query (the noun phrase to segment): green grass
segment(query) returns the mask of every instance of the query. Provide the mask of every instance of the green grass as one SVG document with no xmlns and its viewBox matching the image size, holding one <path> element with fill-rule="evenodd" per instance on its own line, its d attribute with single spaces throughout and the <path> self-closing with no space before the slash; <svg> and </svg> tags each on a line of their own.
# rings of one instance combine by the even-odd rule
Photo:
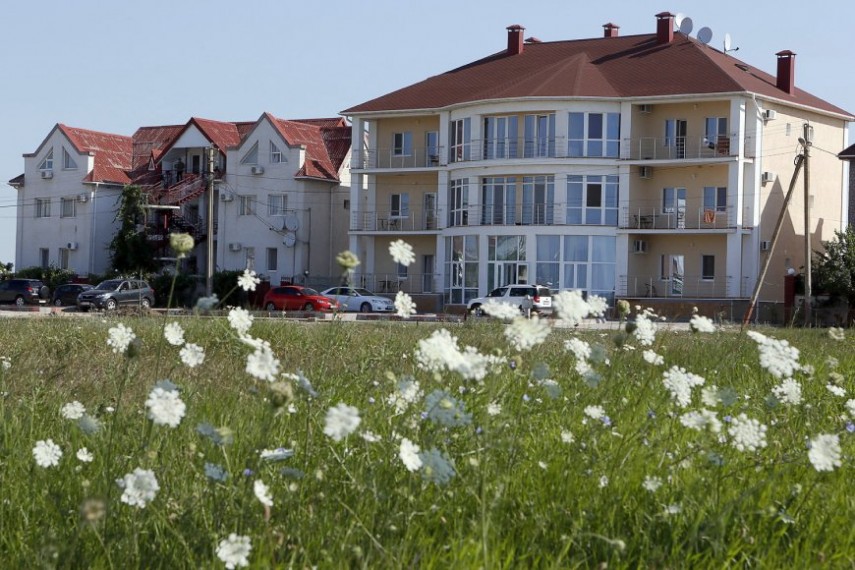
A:
<svg viewBox="0 0 855 570">
<path fill-rule="evenodd" d="M 444 325 L 465 345 L 514 360 L 481 383 L 465 381 L 454 373 L 432 374 L 416 369 L 413 354 L 418 342 L 440 327 L 421 323 L 301 323 L 258 319 L 249 333 L 269 341 L 285 372 L 303 371 L 320 395 L 314 399 L 294 385 L 293 411 L 273 406 L 269 387 L 244 372 L 248 347 L 237 340 L 224 319 L 182 318 L 186 340 L 205 347 L 207 361 L 195 370 L 182 366 L 177 349 L 162 341 L 160 318 L 0 320 L 0 351 L 13 365 L 0 373 L 0 555 L 7 568 L 222 568 L 215 553 L 218 542 L 232 532 L 252 537 L 251 567 L 478 568 L 608 568 L 850 567 L 855 563 L 854 496 L 851 492 L 853 435 L 846 431 L 846 399 L 855 396 L 855 359 L 851 331 L 845 341 L 832 341 L 823 331 L 763 330 L 764 334 L 789 340 L 815 369 L 811 378 L 800 375 L 805 403 L 792 408 L 769 401 L 776 380 L 759 367 L 756 343 L 737 333 L 706 335 L 660 332 L 653 348 L 666 359 L 664 368 L 643 361 L 640 348 L 622 351 L 613 343 L 618 331 L 586 332 L 558 329 L 532 351 L 516 355 L 509 349 L 500 323 L 480 322 Z M 768 426 L 768 446 L 757 453 L 740 452 L 714 434 L 695 432 L 680 424 L 680 414 L 702 407 L 698 388 L 688 409 L 675 408 L 662 384 L 662 371 L 676 364 L 740 396 L 731 406 L 717 406 L 718 418 L 743 412 Z M 425 395 L 440 388 L 462 401 L 472 424 L 448 429 L 421 418 L 423 400 L 400 414 L 386 400 L 406 374 L 418 380 Z M 457 475 L 442 487 L 406 470 L 398 457 L 399 437 L 407 437 L 425 450 L 436 447 L 452 461 Z M 155 383 L 167 378 L 179 386 L 188 412 L 177 429 L 152 425 L 143 404 Z M 156 472 L 160 493 L 144 510 L 122 504 L 115 480 L 139 466 Z M 593 364 L 603 379 L 594 387 L 576 374 L 574 357 L 562 346 L 573 335 L 603 347 L 610 362 Z M 840 434 L 844 465 L 830 473 L 818 473 L 808 461 L 806 440 L 824 432 Z M 340 401 L 359 408 L 362 420 L 359 431 L 338 444 L 323 433 L 325 412 Z M 106 343 L 108 329 L 120 321 L 131 327 L 142 341 L 138 357 L 112 353 Z M 91 436 L 59 414 L 63 403 L 78 399 L 104 426 Z M 57 467 L 38 468 L 31 453 L 35 442 L 51 438 L 65 453 Z M 828 392 L 829 356 L 837 357 L 849 396 L 842 398 Z M 233 443 L 219 447 L 196 432 L 202 422 L 232 430 Z M 275 501 L 268 520 L 252 488 L 256 478 L 267 482 Z M 293 448 L 294 456 L 280 463 L 261 462 L 258 451 L 278 447 Z M 610 427 L 584 417 L 586 405 L 602 405 L 613 423 Z M 106 505 L 106 515 L 88 523 L 80 513 L 93 499 Z M 204 463 L 223 465 L 230 477 L 224 484 L 206 479 Z M 561 393 L 554 397 L 534 378 L 545 374 L 558 383 Z M 646 475 L 661 477 L 665 484 L 654 494 L 641 488 Z M 96 455 L 94 463 L 79 463 L 74 453 L 84 445 Z M 358 434 L 369 430 L 382 439 L 370 444 Z M 490 402 L 501 404 L 500 415 L 486 413 Z M 562 431 L 573 432 L 573 443 L 562 442 Z M 665 515 L 669 505 L 679 505 L 680 513 Z"/>
</svg>

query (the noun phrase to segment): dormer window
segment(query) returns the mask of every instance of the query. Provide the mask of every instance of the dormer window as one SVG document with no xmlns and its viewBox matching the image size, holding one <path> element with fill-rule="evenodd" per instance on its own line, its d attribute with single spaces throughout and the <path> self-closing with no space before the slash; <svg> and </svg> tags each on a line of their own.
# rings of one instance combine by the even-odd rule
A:
<svg viewBox="0 0 855 570">
<path fill-rule="evenodd" d="M 244 156 L 240 162 L 241 164 L 256 165 L 258 164 L 258 142 L 256 142 Z"/>
<path fill-rule="evenodd" d="M 68 151 L 63 147 L 63 170 L 75 170 L 78 168 L 76 163 Z"/>
<path fill-rule="evenodd" d="M 51 149 L 39 165 L 38 169 L 42 171 L 48 171 L 53 170 L 53 149 Z"/>
<path fill-rule="evenodd" d="M 281 150 L 277 146 L 277 145 L 270 141 L 270 162 L 271 164 L 284 162 L 283 157 Z"/>
</svg>

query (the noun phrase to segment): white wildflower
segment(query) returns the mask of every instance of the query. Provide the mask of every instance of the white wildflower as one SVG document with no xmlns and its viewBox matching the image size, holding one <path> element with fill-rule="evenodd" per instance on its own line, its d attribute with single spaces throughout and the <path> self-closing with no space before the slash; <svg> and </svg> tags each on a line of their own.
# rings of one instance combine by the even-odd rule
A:
<svg viewBox="0 0 855 570">
<path fill-rule="evenodd" d="M 688 372 L 683 368 L 675 365 L 663 373 L 663 382 L 665 386 L 669 391 L 673 400 L 681 407 L 687 407 L 691 401 L 692 392 L 692 388 L 698 386 L 703 385 L 705 380 L 699 376 Z"/>
<path fill-rule="evenodd" d="M 154 500 L 160 488 L 155 475 L 153 471 L 140 468 L 136 468 L 132 473 L 128 473 L 121 479 L 117 480 L 117 484 L 124 489 L 120 499 L 123 503 L 141 508 L 145 508 L 147 504 Z"/>
<path fill-rule="evenodd" d="M 174 346 L 179 346 L 183 345 L 185 341 L 183 328 L 176 322 L 171 322 L 164 327 L 164 336 L 168 343 Z"/>
<path fill-rule="evenodd" d="M 579 360 L 587 360 L 591 357 L 592 351 L 589 343 L 578 338 L 574 337 L 564 341 L 564 349 L 571 353 Z"/>
<path fill-rule="evenodd" d="M 845 405 L 849 414 L 850 418 L 855 419 L 855 399 L 849 399 L 846 403 Z"/>
<path fill-rule="evenodd" d="M 585 407 L 584 414 L 591 418 L 591 419 L 598 420 L 605 416 L 605 411 L 603 407 L 598 405 L 590 405 Z"/>
<path fill-rule="evenodd" d="M 778 385 L 772 388 L 772 391 L 775 396 L 781 403 L 791 405 L 799 405 L 802 401 L 802 388 L 800 383 L 791 378 L 786 378 Z"/>
<path fill-rule="evenodd" d="M 657 326 L 654 320 L 655 314 L 648 309 L 637 314 L 635 322 L 636 327 L 633 332 L 641 346 L 651 346 L 655 339 L 655 335 L 657 331 Z"/>
<path fill-rule="evenodd" d="M 568 430 L 562 430 L 560 436 L 563 443 L 568 444 L 572 444 L 575 440 L 574 434 Z"/>
<path fill-rule="evenodd" d="M 412 442 L 407 438 L 402 438 L 399 449 L 399 457 L 409 471 L 412 472 L 418 471 L 422 466 L 422 461 L 419 455 L 420 447 Z"/>
<path fill-rule="evenodd" d="M 179 354 L 182 361 L 188 368 L 193 368 L 202 364 L 205 358 L 205 353 L 203 348 L 196 344 L 188 343 L 180 350 Z"/>
<path fill-rule="evenodd" d="M 263 344 L 258 346 L 255 351 L 247 356 L 246 372 L 258 380 L 266 380 L 270 382 L 275 382 L 280 371 L 280 361 L 275 356 L 269 346 Z"/>
<path fill-rule="evenodd" d="M 767 426 L 761 424 L 756 419 L 748 418 L 743 412 L 736 417 L 732 419 L 728 432 L 732 439 L 732 444 L 738 451 L 748 451 L 752 452 L 767 446 L 766 437 Z"/>
<path fill-rule="evenodd" d="M 237 307 L 230 310 L 227 318 L 230 326 L 236 331 L 238 335 L 244 335 L 247 333 L 253 322 L 253 317 L 247 310 Z"/>
<path fill-rule="evenodd" d="M 844 388 L 831 383 L 827 383 L 826 388 L 829 392 L 839 397 L 846 397 L 846 391 Z"/>
<path fill-rule="evenodd" d="M 589 311 L 588 316 L 600 318 L 604 317 L 606 312 L 608 309 L 608 300 L 602 296 L 594 295 L 589 295 L 587 301 Z"/>
<path fill-rule="evenodd" d="M 841 449 L 838 435 L 834 434 L 821 434 L 810 441 L 811 446 L 808 455 L 809 459 L 811 463 L 817 471 L 833 471 L 835 467 L 839 467 L 842 465 L 841 456 Z"/>
<path fill-rule="evenodd" d="M 719 395 L 719 391 L 717 385 L 713 385 L 708 387 L 703 388 L 701 392 L 701 400 L 704 405 L 708 407 L 716 407 L 721 401 Z"/>
<path fill-rule="evenodd" d="M 491 416 L 496 416 L 501 414 L 502 409 L 501 405 L 495 402 L 490 402 L 487 407 L 487 413 Z"/>
<path fill-rule="evenodd" d="M 245 291 L 255 291 L 257 286 L 261 280 L 257 276 L 255 270 L 245 269 L 243 273 L 238 278 L 238 287 Z"/>
<path fill-rule="evenodd" d="M 228 570 L 232 570 L 241 567 L 247 567 L 249 564 L 249 556 L 251 549 L 251 544 L 250 537 L 237 535 L 236 533 L 231 533 L 227 538 L 220 541 L 216 553 L 218 557 L 225 565 Z"/>
<path fill-rule="evenodd" d="M 650 364 L 655 365 L 664 365 L 664 358 L 652 350 L 648 349 L 643 351 L 642 355 L 645 361 Z"/>
<path fill-rule="evenodd" d="M 829 327 L 828 334 L 830 338 L 836 341 L 841 341 L 845 340 L 845 332 L 843 328 L 839 327 Z"/>
<path fill-rule="evenodd" d="M 403 240 L 398 239 L 398 240 L 391 242 L 389 246 L 389 252 L 394 262 L 407 267 L 415 261 L 415 255 L 412 246 Z"/>
<path fill-rule="evenodd" d="M 519 307 L 513 304 L 490 299 L 480 307 L 483 312 L 484 313 L 494 318 L 507 321 L 512 320 L 520 316 L 520 312 Z"/>
<path fill-rule="evenodd" d="M 32 451 L 36 464 L 41 467 L 46 468 L 57 466 L 63 454 L 59 446 L 51 439 L 37 441 Z"/>
<path fill-rule="evenodd" d="M 661 478 L 656 476 L 646 476 L 644 482 L 642 483 L 642 487 L 649 492 L 654 493 L 662 486 L 663 482 Z"/>
<path fill-rule="evenodd" d="M 791 378 L 798 371 L 802 369 L 798 361 L 799 357 L 799 350 L 791 345 L 786 341 L 767 337 L 755 331 L 748 331 L 747 335 L 757 343 L 760 356 L 760 365 L 778 379 Z"/>
<path fill-rule="evenodd" d="M 692 331 L 698 333 L 714 333 L 716 330 L 715 326 L 712 320 L 707 317 L 697 314 L 692 316 L 689 324 Z"/>
<path fill-rule="evenodd" d="M 539 319 L 537 316 L 533 316 L 529 319 L 521 317 L 515 318 L 511 324 L 506 327 L 504 333 L 509 342 L 516 350 L 521 351 L 529 350 L 535 346 L 544 342 L 551 331 L 551 327 L 548 321 Z"/>
<path fill-rule="evenodd" d="M 340 441 L 355 431 L 361 422 L 358 409 L 340 402 L 337 406 L 328 409 L 325 419 L 324 433 L 335 441 Z"/>
<path fill-rule="evenodd" d="M 691 411 L 684 414 L 680 418 L 681 424 L 688 428 L 698 431 L 703 431 L 707 429 L 713 433 L 720 433 L 722 425 L 715 412 L 705 409 L 699 411 Z"/>
<path fill-rule="evenodd" d="M 608 476 L 604 475 L 602 475 L 599 480 L 599 486 L 600 488 L 604 488 L 609 485 L 609 480 Z"/>
<path fill-rule="evenodd" d="M 108 337 L 107 344 L 112 347 L 114 353 L 124 353 L 130 344 L 136 337 L 136 336 L 130 328 L 121 323 L 114 327 L 110 328 L 108 331 Z"/>
<path fill-rule="evenodd" d="M 270 495 L 268 486 L 261 480 L 255 480 L 253 487 L 253 491 L 258 500 L 266 507 L 271 507 L 274 505 L 272 496 Z"/>
<path fill-rule="evenodd" d="M 363 439 L 364 440 L 369 443 L 375 443 L 381 441 L 382 439 L 381 437 L 373 432 L 369 431 L 365 431 L 360 434 Z"/>
<path fill-rule="evenodd" d="M 94 456 L 85 446 L 76 452 L 76 456 L 78 460 L 85 463 L 89 463 L 94 460 Z"/>
<path fill-rule="evenodd" d="M 177 427 L 180 423 L 185 414 L 186 408 L 185 403 L 181 400 L 177 390 L 169 390 L 159 387 L 155 387 L 150 393 L 148 398 L 145 404 L 149 411 L 147 416 L 157 425 L 166 425 L 173 428 Z"/>
<path fill-rule="evenodd" d="M 591 313 L 591 307 L 584 299 L 580 290 L 564 290 L 552 297 L 552 304 L 558 318 L 563 321 L 572 326 L 578 324 Z"/>
<path fill-rule="evenodd" d="M 410 296 L 406 293 L 402 291 L 398 291 L 395 298 L 394 305 L 398 316 L 406 319 L 417 313 L 416 305 Z"/>
<path fill-rule="evenodd" d="M 60 412 L 63 418 L 70 420 L 79 420 L 86 412 L 84 405 L 76 400 L 66 404 L 62 407 Z"/>
</svg>

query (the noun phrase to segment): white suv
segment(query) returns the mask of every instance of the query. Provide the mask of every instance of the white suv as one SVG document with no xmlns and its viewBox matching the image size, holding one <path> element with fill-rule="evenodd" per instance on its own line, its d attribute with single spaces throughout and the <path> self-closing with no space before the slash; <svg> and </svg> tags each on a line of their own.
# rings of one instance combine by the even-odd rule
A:
<svg viewBox="0 0 855 570">
<path fill-rule="evenodd" d="M 512 304 L 520 307 L 521 313 L 523 301 L 527 295 L 531 298 L 533 304 L 532 309 L 533 313 L 547 314 L 552 312 L 552 303 L 551 292 L 546 286 L 526 285 L 508 285 L 497 288 L 492 291 L 485 297 L 481 297 L 473 299 L 467 304 L 467 311 L 476 315 L 481 315 L 481 305 L 491 300 L 497 302 Z"/>
</svg>

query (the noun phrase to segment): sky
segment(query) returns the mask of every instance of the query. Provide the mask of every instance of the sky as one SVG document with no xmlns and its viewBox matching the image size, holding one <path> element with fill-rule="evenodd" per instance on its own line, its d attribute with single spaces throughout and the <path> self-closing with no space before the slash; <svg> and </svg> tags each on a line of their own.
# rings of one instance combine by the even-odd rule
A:
<svg viewBox="0 0 855 570">
<path fill-rule="evenodd" d="M 855 87 L 847 44 L 849 25 L 855 18 L 855 1 L 837 1 L 806 13 L 803 2 L 783 0 L 774 3 L 739 0 L 650 2 L 646 0 L 599 0 L 593 3 L 574 0 L 438 0 L 413 2 L 405 0 L 320 0 L 313 2 L 266 0 L 148 0 L 142 3 L 107 0 L 42 0 L 5 3 L 0 41 L 0 262 L 14 261 L 16 191 L 6 182 L 24 171 L 23 153 L 34 152 L 56 123 L 130 136 L 140 126 L 186 123 L 193 116 L 226 121 L 254 121 L 265 111 L 286 119 L 337 116 L 341 110 L 504 49 L 507 42 L 507 25 L 524 25 L 526 34 L 547 41 L 601 37 L 605 22 L 619 24 L 621 36 L 655 32 L 655 14 L 666 10 L 692 17 L 695 35 L 702 26 L 713 30 L 711 45 L 721 50 L 726 31 L 732 37 L 733 57 L 775 74 L 777 52 L 788 48 L 796 53 L 796 85 L 855 114 Z"/>
</svg>

